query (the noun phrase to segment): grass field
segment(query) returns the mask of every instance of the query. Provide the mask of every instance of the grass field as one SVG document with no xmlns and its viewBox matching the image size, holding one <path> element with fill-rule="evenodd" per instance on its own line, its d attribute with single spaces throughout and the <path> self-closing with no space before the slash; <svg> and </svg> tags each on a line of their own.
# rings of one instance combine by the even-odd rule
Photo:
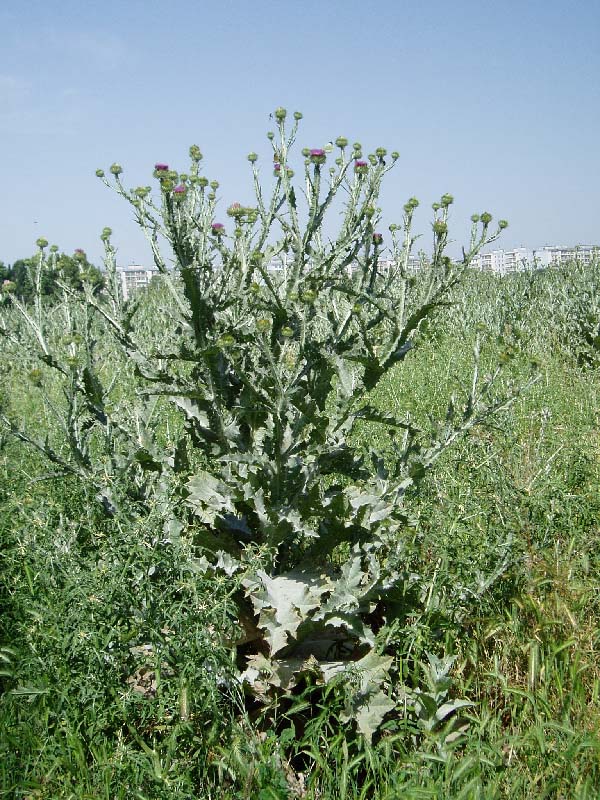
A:
<svg viewBox="0 0 600 800">
<path fill-rule="evenodd" d="M 378 647 L 395 658 L 398 693 L 403 684 L 443 698 L 466 700 L 451 729 L 437 719 L 394 713 L 369 744 L 344 717 L 345 689 L 333 683 L 323 690 L 308 684 L 289 702 L 265 714 L 242 695 L 231 641 L 236 639 L 235 587 L 226 574 L 196 575 L 188 569 L 189 544 L 181 540 L 162 547 L 160 510 L 110 518 L 103 515 L 77 476 L 55 476 L 55 467 L 5 429 L 0 435 L 0 523 L 2 616 L 0 632 L 0 796 L 10 798 L 224 798 L 274 800 L 281 798 L 511 798 L 595 799 L 600 795 L 600 373 L 597 363 L 599 265 L 503 277 L 470 274 L 431 336 L 376 388 L 372 400 L 385 411 L 411 411 L 424 430 L 445 415 L 449 395 L 463 396 L 469 380 L 475 339 L 482 336 L 481 368 L 504 359 L 504 384 L 526 385 L 535 360 L 539 378 L 505 411 L 454 444 L 410 497 L 407 558 L 419 563 L 422 581 L 410 615 L 378 632 Z M 43 397 L 30 370 L 9 347 L 2 366 L 2 406 L 8 416 L 33 420 L 38 434 L 51 425 L 52 386 Z M 448 660 L 447 678 L 434 670 L 426 654 Z M 367 423 L 358 434 L 367 443 L 384 435 Z"/>
</svg>

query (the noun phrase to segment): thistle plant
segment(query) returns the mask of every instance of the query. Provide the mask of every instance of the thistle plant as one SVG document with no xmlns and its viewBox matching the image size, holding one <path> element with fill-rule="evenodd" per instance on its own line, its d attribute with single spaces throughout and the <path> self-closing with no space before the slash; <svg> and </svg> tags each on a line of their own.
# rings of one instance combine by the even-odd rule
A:
<svg viewBox="0 0 600 800">
<path fill-rule="evenodd" d="M 391 706 L 381 693 L 389 658 L 375 655 L 376 633 L 368 615 L 377 607 L 385 622 L 391 611 L 385 599 L 408 580 L 405 494 L 457 438 L 513 401 L 518 391 L 498 398 L 492 391 L 500 370 L 481 377 L 476 354 L 472 382 L 461 406 L 450 402 L 447 416 L 430 439 L 407 416 L 397 417 L 369 403 L 369 393 L 417 347 L 425 324 L 432 324 L 476 254 L 499 235 L 506 223 L 493 227 L 490 213 L 473 216 L 471 242 L 458 263 L 446 256 L 452 195 L 444 194 L 434 206 L 431 261 L 416 275 L 409 270 L 416 199 L 406 201 L 400 221 L 382 234 L 379 199 L 384 179 L 399 157 L 381 147 L 364 157 L 362 146 L 339 136 L 334 147 L 305 147 L 300 161 L 292 156 L 301 114 L 290 123 L 285 108 L 275 112 L 276 130 L 267 134 L 272 150 L 268 189 L 263 183 L 258 155 L 250 153 L 253 199 L 231 202 L 223 215 L 217 199 L 218 183 L 202 175 L 200 148 L 191 146 L 189 167 L 183 174 L 160 162 L 153 169 L 156 192 L 149 185 L 128 189 L 119 163 L 96 174 L 130 204 L 160 272 L 165 299 L 154 310 L 155 333 L 144 331 L 142 301 L 122 302 L 110 230 L 103 232 L 108 287 L 102 297 L 87 287 L 84 304 L 73 317 L 74 295 L 65 289 L 63 314 L 83 329 L 84 359 L 67 368 L 47 344 L 40 300 L 32 311 L 15 304 L 35 341 L 41 363 L 59 373 L 68 391 L 67 451 L 48 456 L 90 480 L 110 513 L 118 511 L 115 497 L 126 489 L 143 504 L 162 504 L 168 535 L 188 536 L 200 552 L 196 568 L 237 574 L 246 595 L 240 597 L 240 617 L 255 618 L 244 640 L 254 639 L 246 676 L 253 686 L 291 688 L 300 672 L 311 669 L 328 681 L 351 661 L 363 664 L 377 689 L 360 684 L 353 713 L 371 731 Z M 94 330 L 99 321 L 110 330 L 117 362 L 134 373 L 133 413 L 111 399 L 118 387 L 101 373 Z M 391 449 L 367 451 L 356 443 L 356 428 L 372 423 L 390 432 Z M 155 412 L 167 402 L 178 416 Z M 43 269 L 45 255 L 41 247 L 38 270 Z M 163 255 L 167 244 L 175 267 Z M 168 431 L 158 432 L 166 418 Z"/>
</svg>

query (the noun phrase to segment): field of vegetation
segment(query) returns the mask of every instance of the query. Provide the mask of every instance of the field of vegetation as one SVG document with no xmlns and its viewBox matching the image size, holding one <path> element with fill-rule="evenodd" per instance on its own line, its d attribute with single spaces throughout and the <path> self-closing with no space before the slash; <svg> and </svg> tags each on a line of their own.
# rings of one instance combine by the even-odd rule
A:
<svg viewBox="0 0 600 800">
<path fill-rule="evenodd" d="M 447 259 L 449 194 L 434 209 L 432 258 L 415 274 L 407 270 L 414 200 L 388 238 L 398 268 L 376 271 L 384 237 L 377 230 L 379 185 L 389 167 L 382 149 L 364 159 L 359 145 L 337 140 L 340 154 L 325 186 L 327 151 L 305 150 L 306 210 L 298 214 L 288 151 L 297 132 L 278 108 L 273 199 L 263 199 L 256 173 L 256 205 L 230 205 L 227 224 L 215 221 L 216 187 L 200 176 L 200 150 L 191 147 L 191 169 L 182 175 L 156 164 L 160 203 L 154 205 L 148 187 L 124 190 L 119 164 L 110 168 L 117 191 L 131 203 L 163 274 L 149 289 L 125 303 L 119 292 L 110 230 L 103 231 L 106 259 L 103 278 L 62 279 L 44 240 L 21 276 L 26 295 L 4 285 L 0 411 L 0 797 L 25 798 L 335 800 L 349 798 L 597 798 L 600 793 L 600 536 L 600 264 L 567 266 L 500 277 L 472 272 L 468 260 L 495 236 L 488 213 L 474 216 L 471 246 L 460 264 Z M 331 241 L 320 234 L 325 216 L 346 187 L 340 235 Z M 289 255 L 289 272 L 274 277 L 265 265 L 282 251 Z M 168 270 L 157 241 L 161 233 L 171 246 L 177 270 Z"/>
</svg>

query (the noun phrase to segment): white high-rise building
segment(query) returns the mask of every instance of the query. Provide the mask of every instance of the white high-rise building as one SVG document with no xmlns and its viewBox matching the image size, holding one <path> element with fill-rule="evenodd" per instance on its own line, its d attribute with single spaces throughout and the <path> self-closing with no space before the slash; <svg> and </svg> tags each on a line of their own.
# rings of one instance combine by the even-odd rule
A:
<svg viewBox="0 0 600 800">
<path fill-rule="evenodd" d="M 157 268 L 148 269 L 141 265 L 134 264 L 124 267 L 118 267 L 117 270 L 120 280 L 123 297 L 126 301 L 130 297 L 132 293 L 148 286 L 153 278 L 159 274 Z"/>
<path fill-rule="evenodd" d="M 545 246 L 533 251 L 533 256 L 538 267 L 544 267 L 569 263 L 576 261 L 583 264 L 589 264 L 594 260 L 600 260 L 600 246 L 596 245 L 580 245 L 575 247 L 557 246 Z"/>
</svg>

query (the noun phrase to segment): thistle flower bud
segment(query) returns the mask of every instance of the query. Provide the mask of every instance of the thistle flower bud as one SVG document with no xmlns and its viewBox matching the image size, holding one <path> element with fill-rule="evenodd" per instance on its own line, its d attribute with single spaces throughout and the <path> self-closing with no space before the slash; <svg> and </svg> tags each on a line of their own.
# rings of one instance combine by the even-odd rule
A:
<svg viewBox="0 0 600 800">
<path fill-rule="evenodd" d="M 471 217 L 471 222 L 474 223 L 475 223 L 479 222 L 480 218 L 479 214 L 473 214 Z"/>
<path fill-rule="evenodd" d="M 507 220 L 502 220 L 499 220 L 498 225 L 499 229 L 501 229 L 502 230 L 507 228 L 509 224 Z"/>
<path fill-rule="evenodd" d="M 184 173 L 181 173 L 180 175 L 180 179 L 182 183 L 185 183 L 188 179 L 189 178 L 188 174 Z"/>
<path fill-rule="evenodd" d="M 398 159 L 400 156 L 399 152 L 397 151 L 392 151 L 391 156 L 391 157 L 394 161 Z"/>
<path fill-rule="evenodd" d="M 286 119 L 287 113 L 286 109 L 282 107 L 277 107 L 279 108 L 275 109 L 274 115 L 276 120 L 280 122 L 284 121 Z"/>
<path fill-rule="evenodd" d="M 274 138 L 274 133 L 271 131 L 270 130 L 267 134 L 267 137 L 271 142 Z"/>
<path fill-rule="evenodd" d="M 100 178 L 104 178 L 105 176 L 104 170 L 100 169 L 97 169 L 95 172 L 96 176 Z"/>
<path fill-rule="evenodd" d="M 362 145 L 360 142 L 356 142 L 352 144 L 353 150 L 358 150 L 358 151 L 362 150 Z"/>
<path fill-rule="evenodd" d="M 340 148 L 340 149 L 344 149 L 348 145 L 348 141 L 347 138 L 339 136 L 335 141 L 336 146 Z"/>
<path fill-rule="evenodd" d="M 365 210 L 365 216 L 368 218 L 372 218 L 374 215 L 376 210 L 374 206 L 368 206 Z"/>
<path fill-rule="evenodd" d="M 483 212 L 480 217 L 481 221 L 484 225 L 489 225 L 493 218 L 491 214 L 488 212 Z"/>
<path fill-rule="evenodd" d="M 48 240 L 43 237 L 41 237 L 36 240 L 36 245 L 42 250 L 48 246 Z"/>
<path fill-rule="evenodd" d="M 269 319 L 265 318 L 259 318 L 256 322 L 256 327 L 258 331 L 262 332 L 266 332 L 270 329 L 271 323 Z"/>
<path fill-rule="evenodd" d="M 55 253 L 58 252 L 59 248 L 56 244 L 54 244 L 50 246 L 50 251 L 51 253 Z"/>
<path fill-rule="evenodd" d="M 235 344 L 235 337 L 230 334 L 224 334 L 219 338 L 218 343 L 221 347 L 229 347 Z"/>
<path fill-rule="evenodd" d="M 389 229 L 391 233 L 393 233 L 397 230 L 399 226 L 395 223 L 391 223 L 389 226 Z M 406 210 L 406 205 L 405 208 Z"/>
<path fill-rule="evenodd" d="M 326 160 L 326 153 L 324 149 L 320 148 L 314 148 L 309 150 L 309 159 L 312 164 L 319 165 L 324 164 Z"/>
<path fill-rule="evenodd" d="M 441 198 L 441 204 L 443 207 L 447 207 L 451 205 L 454 201 L 453 195 L 445 193 Z"/>
<path fill-rule="evenodd" d="M 354 172 L 358 175 L 363 175 L 367 173 L 369 169 L 369 166 L 367 162 L 362 160 L 356 160 L 354 166 Z"/>
<path fill-rule="evenodd" d="M 191 159 L 194 163 L 198 163 L 203 157 L 199 146 L 195 145 L 191 145 L 189 149 L 189 154 Z"/>
<path fill-rule="evenodd" d="M 306 303 L 313 303 L 317 297 L 317 293 L 313 290 L 309 289 L 302 292 L 301 296 L 301 300 Z"/>
<path fill-rule="evenodd" d="M 436 236 L 440 237 L 447 233 L 448 228 L 447 223 L 441 220 L 436 220 L 432 226 L 434 233 Z"/>
<path fill-rule="evenodd" d="M 211 230 L 213 234 L 214 235 L 218 236 L 222 236 L 225 232 L 225 227 L 222 223 L 216 222 L 215 222 L 211 224 Z"/>
<path fill-rule="evenodd" d="M 101 233 L 100 237 L 102 241 L 108 241 L 108 240 L 112 234 L 112 229 L 109 227 L 104 227 Z"/>
<path fill-rule="evenodd" d="M 375 155 L 379 158 L 383 158 L 387 155 L 387 151 L 386 149 L 382 147 L 378 147 L 375 151 Z"/>
<path fill-rule="evenodd" d="M 275 177 L 281 177 L 281 165 L 278 163 L 274 163 L 273 168 L 273 173 Z"/>
<path fill-rule="evenodd" d="M 155 178 L 161 179 L 167 177 L 168 171 L 169 173 L 169 168 L 167 164 L 161 163 L 156 163 L 155 165 L 153 174 Z"/>
<path fill-rule="evenodd" d="M 5 279 L 2 284 L 2 292 L 6 293 L 6 294 L 10 293 L 14 291 L 16 287 L 16 283 L 8 279 Z"/>
<path fill-rule="evenodd" d="M 170 179 L 166 178 L 161 180 L 161 190 L 164 192 L 170 192 L 174 187 L 174 182 Z"/>
<path fill-rule="evenodd" d="M 436 213 L 439 209 L 440 211 L 441 206 L 440 203 L 436 202 L 435 201 L 432 205 L 432 208 Z"/>
<path fill-rule="evenodd" d="M 74 259 L 79 261 L 83 261 L 86 259 L 86 255 L 84 250 L 80 248 L 76 248 L 74 252 L 73 257 Z"/>
<path fill-rule="evenodd" d="M 207 199 L 210 201 L 215 201 L 216 199 L 216 194 L 212 191 L 207 194 Z"/>
<path fill-rule="evenodd" d="M 288 326 L 284 326 L 281 330 L 281 335 L 285 338 L 289 338 L 293 337 L 294 333 L 293 329 L 292 328 Z"/>
<path fill-rule="evenodd" d="M 186 192 L 186 188 L 183 184 L 179 184 L 173 188 L 173 195 L 176 200 L 182 200 Z"/>
<path fill-rule="evenodd" d="M 303 148 L 301 152 L 302 155 L 307 159 L 310 154 L 310 149 L 308 148 Z"/>
<path fill-rule="evenodd" d="M 303 114 L 301 112 L 297 111 L 293 114 L 294 118 L 297 121 L 301 120 L 303 118 Z"/>
<path fill-rule="evenodd" d="M 227 215 L 234 218 L 238 218 L 244 214 L 244 210 L 239 202 L 235 202 L 228 207 L 227 211 Z"/>
<path fill-rule="evenodd" d="M 146 187 L 138 186 L 134 191 L 135 195 L 143 199 L 144 198 L 148 195 L 150 190 Z"/>
<path fill-rule="evenodd" d="M 254 152 L 252 152 L 248 154 L 247 158 L 250 163 L 255 163 L 258 159 L 258 155 Z"/>
<path fill-rule="evenodd" d="M 201 188 L 205 188 L 208 186 L 209 182 L 207 178 L 203 176 L 202 176 L 198 178 L 198 184 Z"/>
<path fill-rule="evenodd" d="M 373 233 L 373 244 L 377 247 L 379 247 L 383 242 L 383 235 L 380 233 Z"/>
<path fill-rule="evenodd" d="M 120 164 L 116 163 L 113 163 L 110 168 L 110 171 L 113 175 L 118 176 L 122 174 L 123 170 Z"/>
</svg>

